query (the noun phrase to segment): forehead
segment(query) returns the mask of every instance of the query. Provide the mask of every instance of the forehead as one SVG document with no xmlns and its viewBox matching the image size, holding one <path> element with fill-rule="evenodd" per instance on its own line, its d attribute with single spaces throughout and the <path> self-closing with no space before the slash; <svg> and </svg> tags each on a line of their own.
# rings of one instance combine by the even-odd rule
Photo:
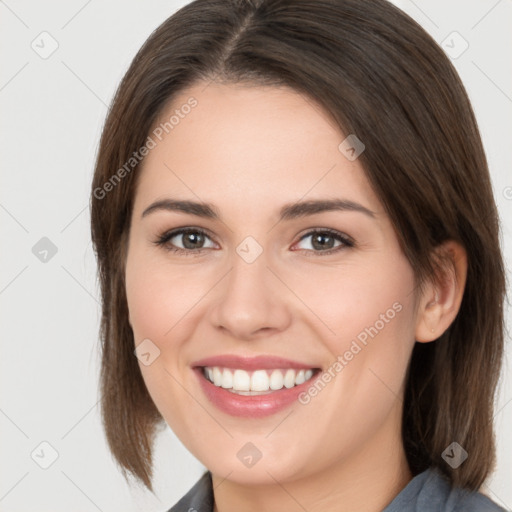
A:
<svg viewBox="0 0 512 512">
<path fill-rule="evenodd" d="M 270 87 L 198 83 L 180 94 L 161 113 L 150 134 L 155 144 L 143 162 L 136 200 L 136 208 L 142 208 L 141 202 L 147 202 L 169 193 L 216 203 L 220 199 L 239 209 L 259 208 L 270 201 L 283 202 L 298 200 L 307 195 L 307 199 L 347 196 L 352 200 L 363 202 L 374 211 L 379 209 L 379 204 L 369 185 L 359 160 L 349 161 L 338 147 L 346 137 L 327 114 L 313 101 L 286 87 Z"/>
</svg>

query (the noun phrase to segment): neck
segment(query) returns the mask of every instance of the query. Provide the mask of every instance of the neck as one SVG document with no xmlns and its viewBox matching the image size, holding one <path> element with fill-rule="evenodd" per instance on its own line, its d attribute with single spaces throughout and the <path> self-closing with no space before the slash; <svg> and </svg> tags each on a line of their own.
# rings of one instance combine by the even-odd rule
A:
<svg viewBox="0 0 512 512">
<path fill-rule="evenodd" d="M 400 492 L 412 478 L 397 425 L 401 417 L 396 410 L 378 433 L 354 454 L 320 471 L 294 480 L 290 479 L 283 484 L 276 482 L 250 485 L 240 484 L 212 474 L 215 501 L 214 512 L 233 512 L 241 510 L 252 512 L 264 510 L 278 510 L 320 512 L 381 512 Z"/>
</svg>

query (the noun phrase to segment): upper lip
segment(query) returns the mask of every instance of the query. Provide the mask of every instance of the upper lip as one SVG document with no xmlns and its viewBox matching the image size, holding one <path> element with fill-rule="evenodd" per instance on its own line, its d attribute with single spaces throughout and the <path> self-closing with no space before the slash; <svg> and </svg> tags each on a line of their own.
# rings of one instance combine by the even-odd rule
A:
<svg viewBox="0 0 512 512">
<path fill-rule="evenodd" d="M 262 369 L 311 369 L 319 367 L 307 363 L 303 363 L 280 357 L 274 356 L 264 356 L 248 357 L 229 354 L 224 355 L 219 355 L 206 358 L 196 361 L 190 366 L 195 367 L 220 367 L 246 370 L 251 371 Z"/>
</svg>

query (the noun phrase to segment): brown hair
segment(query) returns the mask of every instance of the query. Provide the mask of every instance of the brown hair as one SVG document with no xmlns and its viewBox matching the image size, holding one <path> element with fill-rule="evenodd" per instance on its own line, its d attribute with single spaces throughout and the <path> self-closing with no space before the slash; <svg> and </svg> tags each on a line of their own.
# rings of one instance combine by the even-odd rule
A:
<svg viewBox="0 0 512 512">
<path fill-rule="evenodd" d="M 127 170 L 125 163 L 143 146 L 159 113 L 176 95 L 199 80 L 288 86 L 317 102 L 331 114 L 344 134 L 354 133 L 367 146 L 360 159 L 369 180 L 388 213 L 420 285 L 437 274 L 432 251 L 447 239 L 459 241 L 468 252 L 468 275 L 460 311 L 449 329 L 436 342 L 415 345 L 406 380 L 402 435 L 410 469 L 414 475 L 430 467 L 437 467 L 456 485 L 477 490 L 494 467 L 493 399 L 501 367 L 504 340 L 503 307 L 505 280 L 499 240 L 499 225 L 486 159 L 472 108 L 456 70 L 432 38 L 413 20 L 385 0 L 196 0 L 178 11 L 154 31 L 137 54 L 118 89 L 104 127 L 93 180 L 91 200 L 92 238 L 97 257 L 102 296 L 101 408 L 108 445 L 126 477 L 128 471 L 151 489 L 153 440 L 158 424 L 163 421 L 145 387 L 134 352 L 133 334 L 129 323 L 124 278 L 126 245 L 139 165 Z M 457 470 L 452 470 L 440 455 L 455 440 L 470 456 Z"/>
</svg>

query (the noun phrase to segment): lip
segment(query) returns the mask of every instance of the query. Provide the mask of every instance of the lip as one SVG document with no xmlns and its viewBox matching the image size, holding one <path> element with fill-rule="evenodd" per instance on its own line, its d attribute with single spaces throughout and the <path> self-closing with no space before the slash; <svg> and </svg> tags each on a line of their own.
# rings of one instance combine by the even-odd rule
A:
<svg viewBox="0 0 512 512">
<path fill-rule="evenodd" d="M 272 415 L 287 408 L 297 401 L 300 394 L 308 389 L 321 373 L 321 368 L 282 358 L 270 356 L 261 356 L 250 358 L 231 355 L 222 355 L 203 359 L 194 363 L 192 368 L 199 381 L 202 390 L 210 402 L 220 410 L 232 416 L 251 418 L 261 418 Z M 315 369 L 315 373 L 308 381 L 289 389 L 284 387 L 280 390 L 263 395 L 255 395 L 251 396 L 235 394 L 221 387 L 216 386 L 203 376 L 203 366 L 215 366 L 234 369 L 238 368 L 250 371 L 261 369 Z"/>
<path fill-rule="evenodd" d="M 248 357 L 226 354 L 205 358 L 190 364 L 193 368 L 197 367 L 214 366 L 233 369 L 242 369 L 248 371 L 254 371 L 260 369 L 307 369 L 318 368 L 318 366 L 299 362 L 275 356 L 264 356 Z"/>
</svg>

